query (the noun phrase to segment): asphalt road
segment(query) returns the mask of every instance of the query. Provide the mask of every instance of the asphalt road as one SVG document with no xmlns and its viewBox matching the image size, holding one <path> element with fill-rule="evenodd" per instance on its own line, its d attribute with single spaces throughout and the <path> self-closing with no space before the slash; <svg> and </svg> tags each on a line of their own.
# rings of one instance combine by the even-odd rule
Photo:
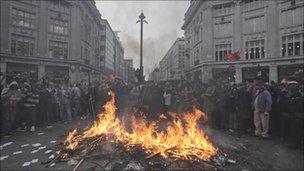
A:
<svg viewBox="0 0 304 171">
<path fill-rule="evenodd" d="M 40 163 L 47 160 L 51 155 L 55 153 L 54 146 L 59 143 L 63 141 L 70 129 L 84 127 L 87 125 L 88 121 L 75 121 L 66 124 L 64 123 L 56 123 L 44 126 L 37 128 L 35 132 L 15 132 L 12 136 L 8 137 L 1 137 L 1 145 L 12 142 L 10 145 L 1 148 L 1 158 L 8 155 L 8 157 L 0 161 L 1 165 L 1 170 L 61 170 L 72 169 L 76 166 L 70 166 L 65 163 L 57 163 L 54 167 L 50 168 L 44 167 L 46 166 Z M 22 165 L 27 162 L 32 162 L 27 167 Z M 49 150 L 53 150 L 47 154 L 45 152 Z M 37 163 L 34 159 L 38 159 Z M 19 152 L 22 151 L 22 153 Z"/>
<path fill-rule="evenodd" d="M 63 141 L 66 137 L 69 131 L 75 128 L 84 129 L 90 122 L 88 121 L 74 121 L 68 124 L 62 123 L 56 123 L 40 127 L 34 132 L 15 132 L 11 137 L 1 137 L 1 162 L 1 171 L 4 170 L 72 170 L 76 165 L 70 165 L 66 162 L 56 163 L 55 167 L 48 168 L 45 164 L 41 164 L 41 162 L 45 161 L 55 152 L 54 148 L 56 144 Z M 247 169 L 251 170 L 262 169 L 287 170 L 303 170 L 303 149 L 291 149 L 278 140 L 274 140 L 270 139 L 266 140 L 257 138 L 249 135 L 238 138 L 229 131 L 222 132 L 217 130 L 207 129 L 205 127 L 205 131 L 216 146 L 226 152 L 227 152 L 229 158 L 235 160 L 237 163 L 224 166 L 228 169 Z M 79 169 L 82 170 L 87 170 L 94 167 L 98 170 L 98 167 L 92 163 L 84 162 Z M 98 161 L 101 166 L 106 161 Z M 28 161 L 29 166 L 22 166 Z M 53 150 L 47 154 L 44 153 L 49 150 Z M 3 145 L 9 143 L 9 145 L 3 147 Z M 7 159 L 2 157 L 7 156 Z M 26 147 L 22 147 L 23 144 Z"/>
</svg>

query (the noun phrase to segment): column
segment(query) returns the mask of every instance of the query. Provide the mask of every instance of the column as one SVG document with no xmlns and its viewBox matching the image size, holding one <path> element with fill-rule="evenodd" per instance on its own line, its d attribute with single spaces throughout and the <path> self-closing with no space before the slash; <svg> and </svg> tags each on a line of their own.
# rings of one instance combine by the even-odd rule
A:
<svg viewBox="0 0 304 171">
<path fill-rule="evenodd" d="M 212 71 L 210 66 L 206 66 L 206 65 L 202 67 L 202 81 L 203 83 L 207 83 L 212 77 Z"/>
<path fill-rule="evenodd" d="M 232 19 L 233 25 L 233 40 L 232 51 L 234 52 L 242 49 L 243 45 L 243 42 L 242 37 L 243 39 L 242 32 L 243 28 L 242 19 L 242 13 L 241 8 L 240 1 L 236 1 L 235 4 L 233 20 Z M 241 56 L 244 56 L 242 51 L 241 54 L 242 52 Z"/>
<path fill-rule="evenodd" d="M 42 78 L 44 76 L 45 72 L 45 65 L 41 63 L 38 65 L 38 80 Z"/>
<path fill-rule="evenodd" d="M 273 81 L 278 82 L 278 68 L 277 64 L 271 64 L 269 67 L 269 81 Z"/>
<path fill-rule="evenodd" d="M 72 65 L 69 70 L 69 72 L 70 82 L 74 84 L 75 83 L 76 83 L 80 82 L 79 77 L 80 72 L 79 67 L 79 66 Z"/>
<path fill-rule="evenodd" d="M 281 50 L 280 52 L 281 45 L 279 45 L 280 40 L 279 33 L 279 17 L 278 2 L 276 1 L 266 1 L 268 4 L 266 15 L 266 23 L 267 35 L 266 33 L 267 38 L 266 43 L 267 47 L 265 47 L 266 49 L 266 53 L 267 57 L 279 57 Z"/>
<path fill-rule="evenodd" d="M 0 70 L 3 75 L 1 77 L 1 81 L 2 79 L 1 84 L 4 85 L 6 84 L 6 80 L 5 76 L 7 68 L 7 64 L 6 63 L 3 59 L 2 57 L 0 65 Z M 4 77 L 3 81 L 2 78 L 2 77 Z"/>
<path fill-rule="evenodd" d="M 242 69 L 240 65 L 236 65 L 235 68 L 235 83 L 237 84 L 242 82 Z"/>
</svg>

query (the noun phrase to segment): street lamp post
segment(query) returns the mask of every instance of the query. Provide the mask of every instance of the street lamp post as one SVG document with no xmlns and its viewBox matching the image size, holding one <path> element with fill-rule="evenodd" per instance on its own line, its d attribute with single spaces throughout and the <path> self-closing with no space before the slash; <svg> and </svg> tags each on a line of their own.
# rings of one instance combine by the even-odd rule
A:
<svg viewBox="0 0 304 171">
<path fill-rule="evenodd" d="M 145 16 L 142 11 L 139 17 L 140 21 L 139 19 L 136 23 L 140 22 L 141 31 L 140 34 L 140 78 L 139 82 L 143 82 L 144 81 L 143 74 L 143 22 L 148 23 L 145 19 L 144 21 L 145 18 Z"/>
</svg>

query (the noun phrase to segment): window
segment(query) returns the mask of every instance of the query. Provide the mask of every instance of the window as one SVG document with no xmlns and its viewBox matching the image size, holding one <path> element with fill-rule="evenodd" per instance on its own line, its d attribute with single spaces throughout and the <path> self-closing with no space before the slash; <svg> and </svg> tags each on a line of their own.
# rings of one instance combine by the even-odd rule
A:
<svg viewBox="0 0 304 171">
<path fill-rule="evenodd" d="M 280 15 L 280 26 L 282 27 L 286 27 L 290 26 L 299 25 L 303 24 L 303 18 L 304 12 L 303 8 L 297 7 L 299 8 L 295 8 L 284 10 L 282 11 Z"/>
<path fill-rule="evenodd" d="M 68 55 L 68 44 L 67 42 L 53 41 L 49 41 L 49 50 L 50 56 L 51 58 L 60 59 L 67 59 Z"/>
<path fill-rule="evenodd" d="M 61 20 L 53 18 L 50 18 L 50 32 L 54 33 L 67 35 L 69 31 L 68 28 L 68 21 Z"/>
<path fill-rule="evenodd" d="M 32 56 L 34 51 L 35 46 L 34 39 L 35 38 L 25 36 L 15 35 L 17 34 L 12 34 L 11 41 L 11 52 L 12 54 L 28 56 Z"/>
<path fill-rule="evenodd" d="M 232 12 L 232 8 L 230 3 L 226 4 L 228 3 L 224 4 L 221 4 L 214 7 L 214 14 L 217 15 L 223 15 L 230 14 Z"/>
<path fill-rule="evenodd" d="M 264 7 L 266 3 L 265 4 L 265 0 L 243 0 L 243 8 L 246 12 L 246 10 L 251 10 L 259 8 Z"/>
<path fill-rule="evenodd" d="M 225 56 L 227 53 L 231 53 L 231 44 L 218 44 L 220 45 L 215 45 L 215 60 L 218 61 L 223 61 L 225 60 Z"/>
<path fill-rule="evenodd" d="M 265 49 L 264 44 L 265 46 L 265 40 L 263 39 L 261 40 L 254 40 L 245 42 L 245 58 L 248 59 L 256 59 L 265 58 Z"/>
<path fill-rule="evenodd" d="M 71 8 L 71 5 L 67 2 L 63 0 L 53 0 L 49 1 L 50 3 L 50 9 L 54 10 L 55 11 L 69 13 Z"/>
<path fill-rule="evenodd" d="M 232 22 L 231 21 L 227 22 L 215 23 L 214 27 L 214 31 L 215 37 L 224 37 L 231 36 L 233 33 L 233 29 Z"/>
<path fill-rule="evenodd" d="M 245 33 L 252 33 L 264 31 L 266 30 L 266 27 L 265 16 L 257 16 L 253 17 L 245 18 L 245 24 L 243 25 Z"/>
<path fill-rule="evenodd" d="M 296 34 L 292 35 L 284 36 L 282 38 L 282 56 L 290 56 L 301 55 L 301 46 L 303 50 L 303 43 L 301 44 L 301 38 L 303 42 L 303 35 L 304 34 Z"/>
<path fill-rule="evenodd" d="M 21 10 L 14 7 L 12 9 L 12 24 L 16 26 L 20 26 L 22 27 L 34 29 L 35 27 L 35 13 L 32 13 Z"/>
</svg>

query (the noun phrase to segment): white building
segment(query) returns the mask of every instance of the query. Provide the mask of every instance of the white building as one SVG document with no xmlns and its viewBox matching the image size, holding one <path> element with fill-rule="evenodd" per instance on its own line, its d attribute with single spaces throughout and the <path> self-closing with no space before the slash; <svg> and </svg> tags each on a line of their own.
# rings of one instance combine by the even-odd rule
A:
<svg viewBox="0 0 304 171">
<path fill-rule="evenodd" d="M 303 72 L 304 33 L 304 1 L 300 0 L 274 0 L 270 1 L 246 0 L 232 1 L 234 0 L 209 1 L 205 0 L 203 1 L 191 1 L 190 6 L 185 14 L 184 23 L 182 27 L 187 45 L 187 49 L 189 53 L 189 67 L 186 77 L 193 79 L 200 79 L 205 82 L 211 77 L 222 76 L 230 81 L 234 80 L 238 83 L 255 77 L 260 70 L 264 79 L 268 81 L 279 81 L 283 78 L 294 76 L 297 73 Z M 228 63 L 224 58 L 225 53 L 241 51 L 240 60 Z"/>
<path fill-rule="evenodd" d="M 102 19 L 101 36 L 101 55 L 102 53 L 101 60 L 101 69 L 105 75 L 110 74 L 114 74 L 115 62 L 114 64 L 115 54 L 115 41 L 116 37 L 115 34 L 110 25 L 106 19 Z"/>
<path fill-rule="evenodd" d="M 159 79 L 160 81 L 169 80 L 177 80 L 184 79 L 185 69 L 185 63 L 186 53 L 185 40 L 182 36 L 182 38 L 177 38 L 166 54 L 159 63 Z"/>
</svg>

